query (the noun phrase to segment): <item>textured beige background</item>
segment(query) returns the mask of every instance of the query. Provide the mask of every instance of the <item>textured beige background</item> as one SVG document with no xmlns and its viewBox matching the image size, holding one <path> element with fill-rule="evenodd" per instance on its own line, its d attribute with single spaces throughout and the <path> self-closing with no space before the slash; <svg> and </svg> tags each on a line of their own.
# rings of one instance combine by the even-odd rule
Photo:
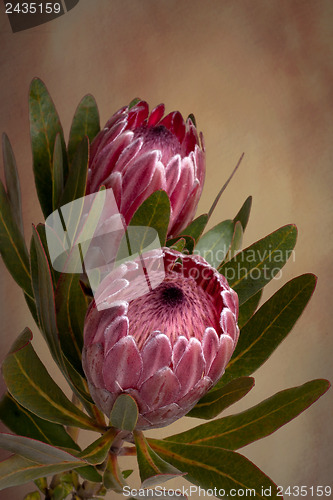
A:
<svg viewBox="0 0 333 500">
<path fill-rule="evenodd" d="M 235 214 L 246 197 L 253 194 L 253 208 L 244 244 L 249 244 L 282 225 L 292 222 L 298 225 L 299 235 L 294 262 L 289 262 L 284 269 L 282 278 L 267 287 L 266 297 L 291 278 L 305 272 L 314 272 L 319 278 L 317 290 L 304 314 L 290 335 L 269 360 L 256 374 L 256 387 L 235 410 L 247 407 L 280 390 L 316 378 L 332 378 L 332 236 L 333 30 L 333 3 L 329 0 L 157 0 L 81 0 L 77 7 L 63 17 L 34 29 L 12 34 L 2 4 L 0 10 L 1 81 L 0 100 L 0 130 L 7 132 L 15 150 L 22 186 L 26 236 L 31 239 L 31 223 L 41 221 L 32 175 L 27 99 L 29 83 L 35 75 L 44 80 L 56 104 L 67 136 L 75 107 L 83 95 L 90 92 L 97 98 L 102 125 L 113 112 L 137 95 L 145 99 L 153 106 L 164 101 L 168 111 L 178 109 L 185 115 L 193 112 L 205 137 L 207 152 L 207 179 L 199 211 L 207 210 L 219 187 L 223 183 L 243 151 L 245 155 L 241 168 L 224 195 L 211 221 L 212 225 Z M 242 451 L 280 485 L 331 485 L 333 475 L 332 396 L 330 392 L 307 412 L 271 437 L 248 447 Z M 53 366 L 46 356 L 43 342 L 31 319 L 20 291 L 1 262 L 1 361 L 14 339 L 27 324 L 35 334 L 34 345 L 49 367 Z M 195 424 L 194 420 L 184 419 L 169 430 L 160 430 L 154 435 L 161 436 Z M 21 499 L 26 488 L 3 491 L 1 499 Z M 135 477 L 131 484 L 139 486 Z"/>
</svg>

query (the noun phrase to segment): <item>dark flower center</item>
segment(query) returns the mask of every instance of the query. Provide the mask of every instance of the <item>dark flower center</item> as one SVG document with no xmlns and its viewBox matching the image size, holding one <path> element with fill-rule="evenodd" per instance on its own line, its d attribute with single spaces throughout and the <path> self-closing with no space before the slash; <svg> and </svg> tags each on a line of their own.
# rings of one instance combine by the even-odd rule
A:
<svg viewBox="0 0 333 500">
<path fill-rule="evenodd" d="M 181 152 L 181 147 L 179 142 L 176 136 L 168 129 L 162 125 L 158 125 L 156 126 L 142 126 L 138 128 L 134 131 L 134 139 L 139 138 L 143 138 L 143 143 L 141 151 L 144 152 L 153 150 L 157 150 L 161 151 L 162 156 L 161 161 L 165 164 L 175 155 Z"/>
<path fill-rule="evenodd" d="M 171 285 L 162 290 L 161 296 L 167 307 L 169 305 L 173 307 L 179 305 L 184 301 L 185 297 L 183 292 L 179 287 Z"/>
<path fill-rule="evenodd" d="M 159 331 L 167 335 L 173 345 L 181 335 L 187 338 L 195 337 L 201 341 L 205 330 L 208 326 L 213 326 L 219 333 L 219 315 L 214 306 L 212 298 L 199 286 L 193 278 L 181 276 L 177 273 L 171 272 L 160 285 L 147 294 L 130 301 L 127 315 L 129 320 L 129 332 L 136 340 L 140 349 L 153 331 Z"/>
</svg>

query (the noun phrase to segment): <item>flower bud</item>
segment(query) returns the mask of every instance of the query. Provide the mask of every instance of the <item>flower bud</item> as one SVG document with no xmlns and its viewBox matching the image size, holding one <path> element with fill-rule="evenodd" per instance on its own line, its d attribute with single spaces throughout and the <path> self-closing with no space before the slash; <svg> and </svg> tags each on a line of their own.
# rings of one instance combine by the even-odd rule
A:
<svg viewBox="0 0 333 500">
<path fill-rule="evenodd" d="M 108 416 L 116 399 L 122 393 L 130 394 L 137 402 L 139 413 L 137 429 L 145 429 L 166 426 L 189 412 L 196 403 L 221 377 L 233 353 L 239 336 L 238 320 L 238 296 L 229 286 L 225 278 L 198 255 L 185 256 L 179 252 L 165 248 L 159 251 L 148 252 L 144 257 L 148 276 L 153 268 L 160 268 L 155 262 L 162 259 L 165 271 L 164 280 L 144 294 L 138 293 L 140 281 L 138 262 L 130 261 L 113 270 L 101 283 L 87 312 L 84 329 L 83 368 L 87 378 L 91 394 L 96 404 Z M 97 303 L 104 304 L 105 309 L 97 308 Z M 125 297 L 134 297 L 131 301 Z"/>
<path fill-rule="evenodd" d="M 133 106 L 124 107 L 111 117 L 92 143 L 91 150 L 86 194 L 96 193 L 101 185 L 113 189 L 118 207 L 127 225 L 141 204 L 156 190 L 165 190 L 170 198 L 171 214 L 168 232 L 169 236 L 176 235 L 192 221 L 202 191 L 205 174 L 205 159 L 202 133 L 198 136 L 196 128 L 191 118 L 185 122 L 178 110 L 163 117 L 165 107 L 162 103 L 149 114 L 148 103 L 140 101 Z"/>
</svg>

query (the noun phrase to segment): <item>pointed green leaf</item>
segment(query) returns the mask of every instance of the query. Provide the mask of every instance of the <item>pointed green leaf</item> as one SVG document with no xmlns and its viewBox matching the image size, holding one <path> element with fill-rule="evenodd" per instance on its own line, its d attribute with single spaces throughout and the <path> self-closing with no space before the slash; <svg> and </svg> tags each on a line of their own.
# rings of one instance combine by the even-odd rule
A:
<svg viewBox="0 0 333 500">
<path fill-rule="evenodd" d="M 239 307 L 238 325 L 240 329 L 243 328 L 243 327 L 252 316 L 256 310 L 260 301 L 262 294 L 262 290 L 259 290 L 256 294 L 251 297 Z"/>
<path fill-rule="evenodd" d="M 103 476 L 103 484 L 107 490 L 113 489 L 112 490 L 118 493 L 123 493 L 123 488 L 127 485 L 124 479 L 124 475 L 121 471 L 118 464 L 118 458 L 116 454 L 110 453 L 108 456 L 107 464 Z"/>
<path fill-rule="evenodd" d="M 194 248 L 195 242 L 192 236 L 182 236 L 180 237 L 173 238 L 169 239 L 166 243 L 166 246 L 170 248 L 175 248 L 177 251 L 176 245 L 178 245 L 178 242 L 183 241 L 185 242 L 183 249 L 181 251 L 184 253 L 192 254 Z"/>
<path fill-rule="evenodd" d="M 328 381 L 319 379 L 308 382 L 301 386 L 281 391 L 255 406 L 238 414 L 232 415 L 201 425 L 177 435 L 168 437 L 167 441 L 186 443 L 203 446 L 211 446 L 235 450 L 245 446 L 257 440 L 265 437 L 271 434 L 296 417 L 310 406 L 327 391 L 330 386 Z"/>
<path fill-rule="evenodd" d="M 226 278 L 233 289 L 237 292 L 239 299 L 239 303 L 242 304 L 274 278 L 285 264 L 291 255 L 296 242 L 297 230 L 294 225 L 287 225 L 270 234 L 236 255 L 232 260 L 223 264 L 219 270 Z"/>
<path fill-rule="evenodd" d="M 45 464 L 52 464 L 64 461 L 74 461 L 74 456 L 63 450 L 40 441 L 26 437 L 12 434 L 0 433 L 0 447 L 15 454 L 17 454 L 32 461 Z"/>
<path fill-rule="evenodd" d="M 143 226 L 146 228 L 152 228 L 156 230 L 160 240 L 161 246 L 165 245 L 170 215 L 170 202 L 167 193 L 161 190 L 155 192 L 146 199 L 137 210 L 130 221 L 130 226 Z M 138 242 L 133 242 L 131 238 L 131 244 L 134 244 L 135 248 L 140 250 L 142 252 L 150 244 L 148 231 L 144 231 L 143 233 L 138 232 Z"/>
<path fill-rule="evenodd" d="M 181 252 L 182 252 L 186 244 L 186 242 L 185 238 L 181 237 L 183 238 L 176 239 L 178 240 L 169 247 L 173 250 L 175 250 Z"/>
<path fill-rule="evenodd" d="M 229 497 L 233 497 L 237 498 L 237 491 L 242 496 L 258 498 L 266 498 L 263 494 L 263 489 L 271 488 L 270 500 L 278 498 L 276 485 L 259 469 L 245 457 L 233 451 L 223 449 L 210 446 L 199 446 L 166 441 L 161 441 L 149 439 L 149 444 L 158 455 L 179 469 L 186 473 L 186 479 L 194 484 L 199 486 L 204 489 L 213 489 L 215 497 L 223 499 Z"/>
<path fill-rule="evenodd" d="M 4 378 L 9 392 L 22 406 L 38 416 L 49 421 L 61 424 L 99 431 L 102 427 L 97 424 L 74 405 L 65 395 L 50 376 L 44 366 L 39 359 L 31 344 L 32 335 L 29 329 L 25 329 L 23 333 L 14 344 L 2 367 Z"/>
<path fill-rule="evenodd" d="M 200 255 L 213 267 L 217 268 L 224 259 L 231 244 L 234 230 L 234 225 L 232 220 L 226 220 L 215 226 L 201 237 L 195 248 L 195 253 Z"/>
<path fill-rule="evenodd" d="M 18 227 L 22 235 L 24 234 L 23 227 L 21 197 L 19 177 L 18 174 L 15 157 L 8 137 L 4 132 L 2 138 L 3 160 L 7 191 L 8 199 L 12 209 L 12 213 Z"/>
<path fill-rule="evenodd" d="M 0 180 L 0 249 L 1 255 L 7 268 L 20 287 L 23 288 L 24 292 L 32 298 L 33 294 L 31 284 L 28 253 L 23 236 L 13 216 L 12 209 L 2 182 Z"/>
<path fill-rule="evenodd" d="M 88 305 L 88 299 L 84 294 L 80 285 L 80 274 L 63 273 L 60 277 L 55 293 L 56 318 L 62 352 L 68 359 L 75 369 L 84 377 L 81 361 L 81 355 L 83 344 L 83 328 L 84 320 Z"/>
<path fill-rule="evenodd" d="M 9 429 L 17 434 L 32 438 L 54 446 L 79 450 L 78 446 L 69 435 L 63 426 L 42 419 L 22 406 L 14 399 L 9 394 L 5 394 L 0 402 L 0 419 Z"/>
<path fill-rule="evenodd" d="M 2 490 L 9 487 L 21 485 L 42 477 L 60 473 L 81 466 L 83 462 L 72 456 L 70 460 L 63 462 L 52 464 L 40 464 L 17 455 L 13 455 L 8 459 L 0 462 L 0 490 Z"/>
<path fill-rule="evenodd" d="M 80 453 L 78 457 L 85 460 L 89 463 L 93 465 L 101 464 L 106 458 L 111 446 L 114 439 L 119 432 L 116 428 L 111 428 L 100 437 Z"/>
<path fill-rule="evenodd" d="M 61 198 L 60 205 L 65 205 L 84 196 L 86 189 L 86 184 L 88 169 L 88 153 L 89 145 L 88 138 L 84 137 L 78 146 L 76 152 L 74 156 L 72 165 L 69 172 L 68 178 L 66 182 L 63 194 Z"/>
<path fill-rule="evenodd" d="M 293 279 L 287 283 L 272 296 L 255 314 L 246 324 L 241 331 L 237 346 L 224 374 L 218 385 L 226 383 L 232 379 L 242 376 L 246 376 L 250 375 L 263 364 L 292 329 L 297 319 L 299 318 L 311 297 L 316 285 L 316 277 L 311 274 L 305 274 Z"/>
<path fill-rule="evenodd" d="M 67 176 L 67 156 L 62 127 L 53 102 L 43 82 L 39 78 L 34 78 L 31 83 L 29 101 L 30 125 L 31 142 L 32 146 L 34 175 L 37 193 L 45 219 L 53 211 L 52 202 L 52 186 L 53 158 L 54 146 L 57 134 L 60 133 L 63 154 L 64 166 L 64 180 Z"/>
<path fill-rule="evenodd" d="M 116 400 L 112 408 L 110 416 L 110 425 L 118 429 L 126 430 L 130 432 L 133 431 L 136 425 L 138 417 L 138 410 L 137 405 L 135 401 L 130 395 L 126 394 L 121 394 Z"/>
<path fill-rule="evenodd" d="M 31 244 L 31 271 L 33 288 L 40 328 L 52 355 L 59 367 L 63 367 L 63 363 L 56 322 L 56 318 L 54 292 L 52 281 L 51 273 L 47 257 L 37 229 L 33 225 L 33 236 Z"/>
<path fill-rule="evenodd" d="M 142 483 L 141 487 L 144 488 L 166 481 L 175 477 L 183 475 L 183 473 L 158 456 L 158 454 L 153 451 L 146 440 L 142 432 L 135 431 L 134 435 L 137 453 L 137 458 L 139 466 L 140 477 Z"/>
<path fill-rule="evenodd" d="M 238 220 L 241 224 L 244 232 L 245 230 L 249 219 L 252 203 L 252 196 L 249 196 L 245 201 L 241 208 L 235 217 L 234 220 L 235 224 Z"/>
<path fill-rule="evenodd" d="M 202 214 L 192 221 L 185 229 L 181 231 L 181 236 L 188 236 L 192 237 L 196 243 L 201 236 L 207 224 L 208 220 L 208 214 Z"/>
<path fill-rule="evenodd" d="M 243 239 L 243 229 L 240 221 L 237 221 L 234 225 L 234 230 L 231 243 L 223 262 L 226 262 L 233 258 L 241 248 Z"/>
<path fill-rule="evenodd" d="M 71 164 L 77 148 L 84 137 L 87 136 L 90 144 L 100 129 L 100 125 L 99 114 L 96 102 L 92 95 L 86 95 L 80 102 L 75 112 L 70 131 L 68 146 L 68 153 L 69 163 Z"/>
<path fill-rule="evenodd" d="M 61 139 L 59 132 L 56 137 L 55 142 L 53 157 L 52 183 L 53 190 L 52 191 L 52 202 L 53 210 L 55 210 L 59 207 L 64 187 L 63 157 Z"/>
<path fill-rule="evenodd" d="M 222 412 L 222 411 L 241 399 L 254 387 L 255 382 L 252 377 L 242 377 L 232 381 L 223 387 L 215 390 L 215 387 L 199 400 L 199 401 L 187 415 L 191 417 L 206 419 L 210 419 L 215 417 Z"/>
</svg>

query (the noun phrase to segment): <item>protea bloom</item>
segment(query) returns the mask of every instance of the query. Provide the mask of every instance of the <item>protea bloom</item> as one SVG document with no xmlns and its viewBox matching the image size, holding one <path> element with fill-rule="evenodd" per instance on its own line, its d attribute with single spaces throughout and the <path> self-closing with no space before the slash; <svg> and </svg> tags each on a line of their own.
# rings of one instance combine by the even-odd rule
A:
<svg viewBox="0 0 333 500">
<path fill-rule="evenodd" d="M 226 280 L 200 256 L 195 255 L 185 256 L 179 252 L 164 248 L 160 252 L 152 251 L 145 255 L 148 276 L 161 259 L 165 269 L 165 278 L 160 284 L 143 295 L 138 292 L 139 285 L 138 266 L 135 261 L 130 261 L 111 272 L 101 283 L 94 299 L 106 309 L 98 310 L 95 301 L 90 305 L 85 319 L 84 336 L 83 364 L 92 397 L 99 408 L 109 416 L 115 400 L 122 393 L 128 393 L 136 400 L 139 410 L 138 429 L 165 426 L 186 414 L 196 403 L 221 377 L 237 343 L 239 332 L 237 324 L 238 312 L 238 296 L 229 286 Z M 126 301 L 126 296 L 136 298 Z"/>
<path fill-rule="evenodd" d="M 119 210 L 128 224 L 138 207 L 154 192 L 161 189 L 167 191 L 171 204 L 171 216 L 168 231 L 169 235 L 176 235 L 192 220 L 202 191 L 205 174 L 205 160 L 202 134 L 198 137 L 196 128 L 191 118 L 185 122 L 178 110 L 163 117 L 165 107 L 162 103 L 149 114 L 148 104 L 140 100 L 135 106 L 122 108 L 108 120 L 105 126 L 92 142 L 86 195 L 96 192 L 101 185 L 113 189 Z"/>
</svg>

